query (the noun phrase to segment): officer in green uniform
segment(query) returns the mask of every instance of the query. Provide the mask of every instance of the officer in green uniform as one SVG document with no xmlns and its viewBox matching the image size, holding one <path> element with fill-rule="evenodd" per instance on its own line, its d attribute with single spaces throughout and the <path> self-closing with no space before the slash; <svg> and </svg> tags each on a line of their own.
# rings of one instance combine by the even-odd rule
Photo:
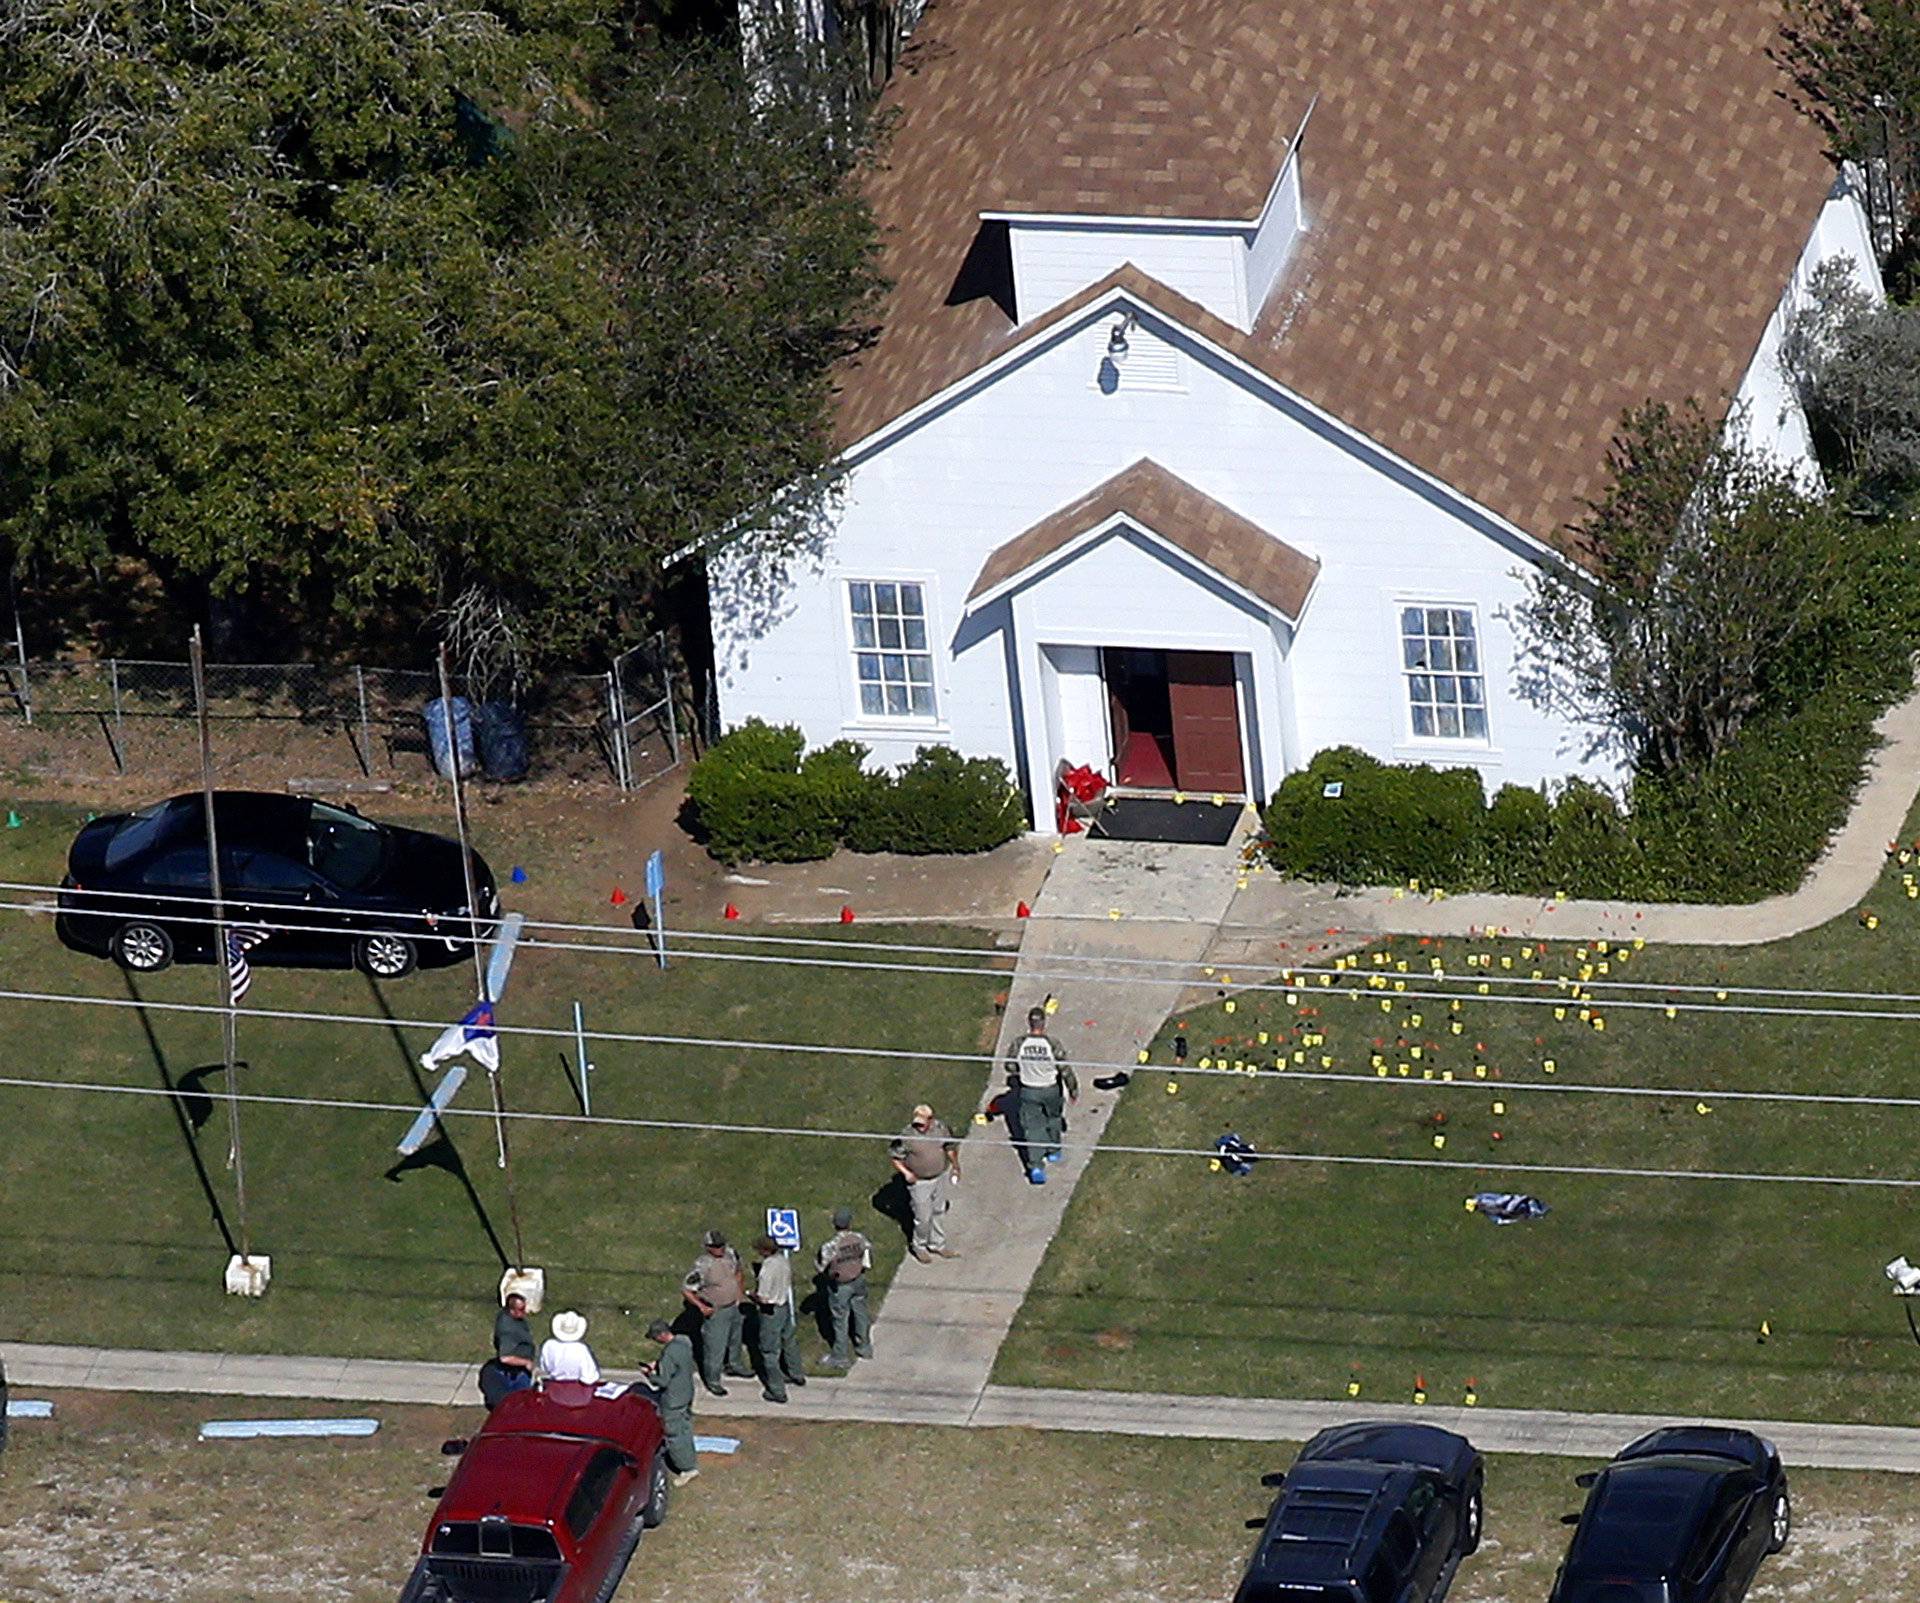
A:
<svg viewBox="0 0 1920 1603">
<path fill-rule="evenodd" d="M 788 1254 L 772 1236 L 762 1235 L 754 1244 L 759 1261 L 756 1282 L 752 1298 L 756 1310 L 755 1341 L 763 1378 L 763 1400 L 781 1405 L 788 1401 L 787 1383 L 800 1388 L 807 1384 L 792 1305 L 792 1271 Z"/>
<path fill-rule="evenodd" d="M 816 1262 L 826 1282 L 833 1347 L 822 1365 L 829 1368 L 849 1369 L 855 1357 L 872 1358 L 866 1273 L 871 1267 L 871 1242 L 853 1227 L 853 1210 L 842 1207 L 832 1215 L 836 1234 L 820 1246 Z"/>
<path fill-rule="evenodd" d="M 1006 1059 L 1010 1087 L 1017 1090 L 1023 1164 L 1033 1185 L 1046 1183 L 1046 1165 L 1060 1161 L 1064 1123 L 1064 1097 L 1077 1100 L 1078 1081 L 1062 1046 L 1046 1031 L 1046 1010 L 1035 1006 L 1028 1013 L 1028 1033 L 1017 1040 Z"/>
<path fill-rule="evenodd" d="M 666 1461 L 674 1473 L 674 1485 L 681 1485 L 698 1475 L 692 1419 L 694 1396 L 695 1361 L 691 1342 L 683 1335 L 677 1335 L 666 1320 L 655 1319 L 648 1327 L 647 1336 L 663 1348 L 657 1362 L 642 1367 L 642 1372 L 659 1391 L 658 1405 L 665 1434 Z"/>
</svg>

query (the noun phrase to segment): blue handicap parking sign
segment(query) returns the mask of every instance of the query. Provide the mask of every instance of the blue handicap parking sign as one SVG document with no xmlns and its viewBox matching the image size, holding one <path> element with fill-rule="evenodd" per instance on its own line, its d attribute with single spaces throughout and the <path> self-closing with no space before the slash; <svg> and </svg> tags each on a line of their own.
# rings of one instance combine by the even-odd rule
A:
<svg viewBox="0 0 1920 1603">
<path fill-rule="evenodd" d="M 769 1207 L 766 1211 L 766 1233 L 785 1250 L 797 1250 L 801 1243 L 798 1209 Z"/>
</svg>

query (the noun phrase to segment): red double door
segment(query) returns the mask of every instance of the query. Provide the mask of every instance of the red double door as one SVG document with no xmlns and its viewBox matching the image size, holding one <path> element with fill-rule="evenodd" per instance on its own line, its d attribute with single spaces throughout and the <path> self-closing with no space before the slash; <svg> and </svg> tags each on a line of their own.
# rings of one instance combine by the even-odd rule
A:
<svg viewBox="0 0 1920 1603">
<path fill-rule="evenodd" d="M 1245 782 L 1234 656 L 1230 653 L 1112 649 L 1103 654 L 1113 726 L 1113 742 L 1118 782 L 1150 788 L 1175 788 L 1196 792 L 1244 793 Z"/>
</svg>

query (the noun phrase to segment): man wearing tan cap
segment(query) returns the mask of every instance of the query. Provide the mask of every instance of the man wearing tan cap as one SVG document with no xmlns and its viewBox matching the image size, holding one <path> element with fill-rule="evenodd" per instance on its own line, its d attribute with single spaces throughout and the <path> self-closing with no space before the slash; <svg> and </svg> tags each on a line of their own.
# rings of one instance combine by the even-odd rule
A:
<svg viewBox="0 0 1920 1603">
<path fill-rule="evenodd" d="M 930 1262 L 932 1257 L 954 1258 L 959 1255 L 945 1247 L 944 1215 L 950 1203 L 952 1188 L 959 1183 L 961 1172 L 957 1141 L 945 1123 L 936 1118 L 930 1106 L 923 1103 L 912 1109 L 909 1125 L 890 1144 L 890 1159 L 909 1187 L 913 1215 L 912 1254 L 919 1262 Z"/>
</svg>

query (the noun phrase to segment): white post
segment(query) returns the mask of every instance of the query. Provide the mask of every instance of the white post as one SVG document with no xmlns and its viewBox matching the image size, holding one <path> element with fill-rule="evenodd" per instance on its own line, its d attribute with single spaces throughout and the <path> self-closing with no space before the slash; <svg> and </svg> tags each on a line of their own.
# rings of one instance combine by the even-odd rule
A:
<svg viewBox="0 0 1920 1603">
<path fill-rule="evenodd" d="M 575 999 L 573 1006 L 576 1051 L 583 1111 L 587 1116 L 591 1117 L 591 1077 L 593 1066 L 588 1057 L 582 1005 Z"/>
</svg>

